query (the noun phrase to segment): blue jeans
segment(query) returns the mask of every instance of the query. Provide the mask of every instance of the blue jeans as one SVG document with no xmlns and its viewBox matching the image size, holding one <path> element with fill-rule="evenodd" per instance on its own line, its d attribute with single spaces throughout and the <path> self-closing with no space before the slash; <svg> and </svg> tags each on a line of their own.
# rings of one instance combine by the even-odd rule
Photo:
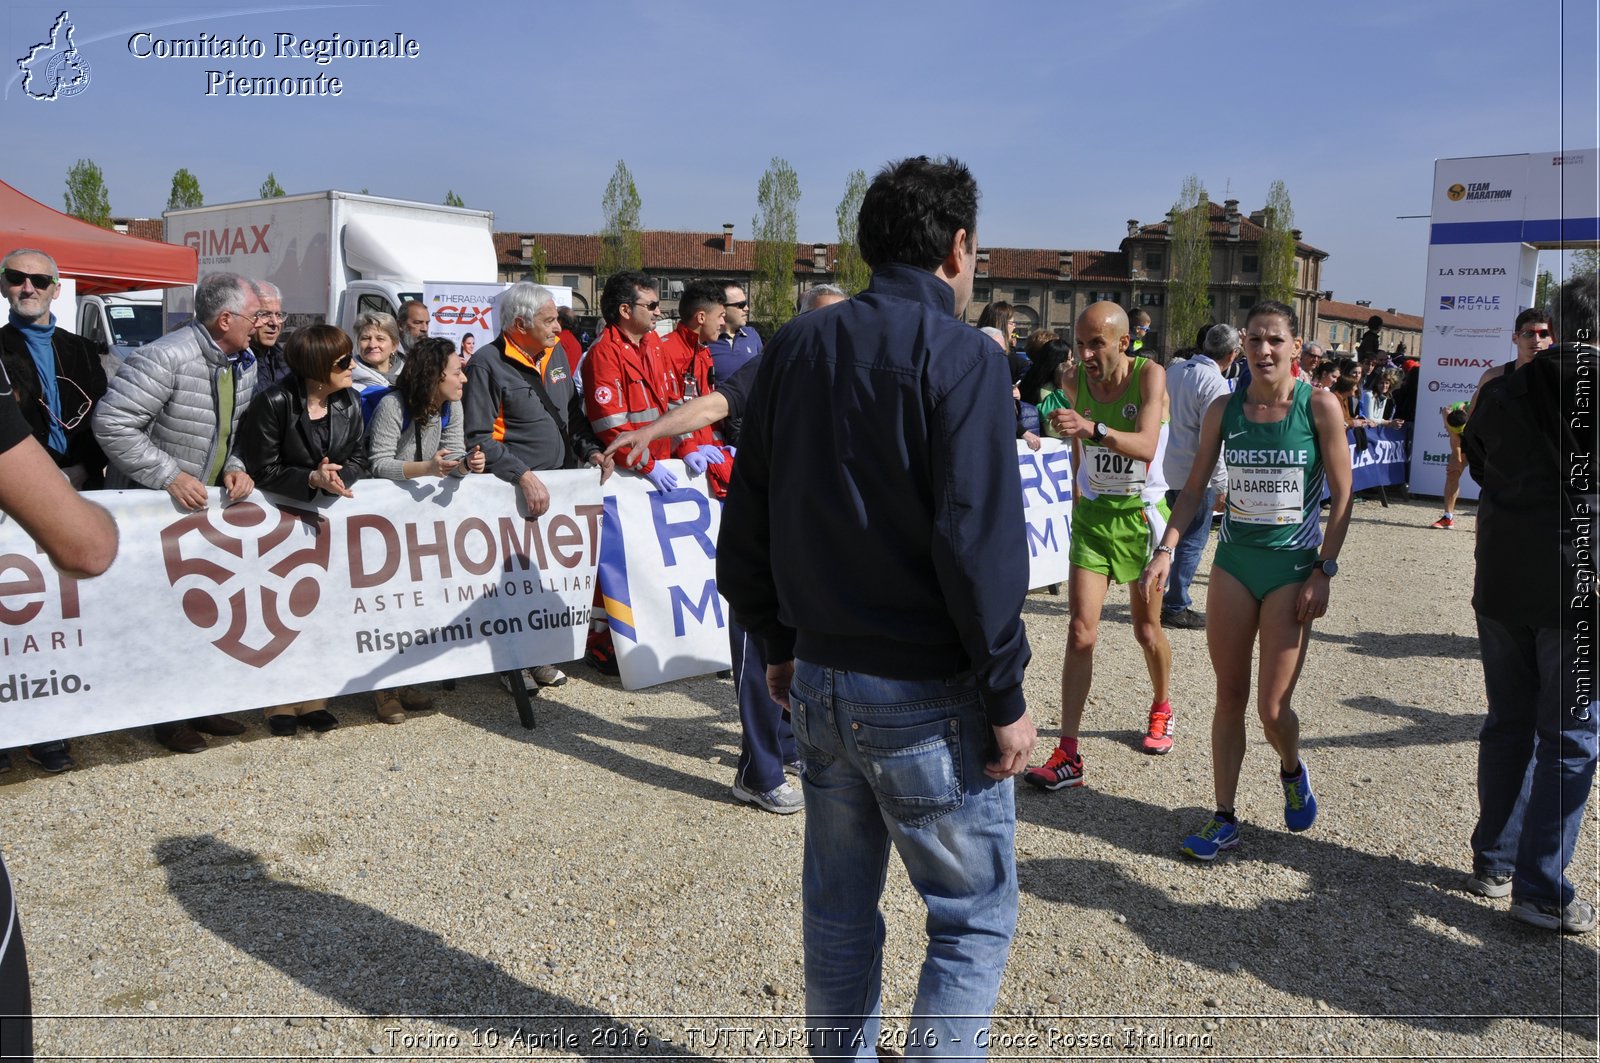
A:
<svg viewBox="0 0 1600 1063">
<path fill-rule="evenodd" d="M 1513 897 L 1565 906 L 1574 898 L 1574 889 L 1566 877 L 1596 768 L 1596 719 L 1593 700 L 1577 698 L 1575 644 L 1571 634 L 1552 628 L 1511 627 L 1478 613 L 1477 618 L 1489 713 L 1479 737 L 1478 782 L 1480 816 L 1471 838 L 1475 871 L 1513 875 Z"/>
<path fill-rule="evenodd" d="M 728 620 L 733 678 L 736 686 L 741 727 L 741 750 L 735 780 L 749 791 L 762 794 L 784 783 L 784 765 L 798 758 L 794 736 L 780 706 L 772 700 L 768 691 L 763 647 L 760 640 L 750 635 L 730 616 Z"/>
<path fill-rule="evenodd" d="M 1196 572 L 1211 529 L 1213 511 L 1218 495 L 1215 489 L 1208 487 L 1203 494 L 1199 508 L 1189 525 L 1182 530 L 1180 539 L 1174 550 L 1167 587 L 1164 593 L 1161 609 L 1163 615 L 1180 612 L 1193 606 L 1189 588 Z M 1175 505 L 1179 491 L 1167 491 L 1166 498 L 1169 508 Z"/>
<path fill-rule="evenodd" d="M 802 777 L 806 811 L 803 893 L 805 974 L 810 1050 L 813 1058 L 875 1060 L 881 1030 L 880 1001 L 884 922 L 878 909 L 892 843 L 926 907 L 928 943 L 909 1028 L 890 1030 L 891 1043 L 909 1059 L 986 1059 L 987 1031 L 1018 915 L 1018 887 L 1014 853 L 1015 815 L 1013 781 L 994 781 L 983 773 L 994 742 L 971 677 L 948 680 L 897 680 L 796 662 L 790 714 L 805 769 Z"/>
</svg>

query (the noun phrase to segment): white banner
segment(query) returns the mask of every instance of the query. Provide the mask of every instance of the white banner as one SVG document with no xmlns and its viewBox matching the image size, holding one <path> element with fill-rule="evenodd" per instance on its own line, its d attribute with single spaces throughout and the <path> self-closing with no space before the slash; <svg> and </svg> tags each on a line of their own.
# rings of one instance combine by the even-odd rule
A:
<svg viewBox="0 0 1600 1063">
<path fill-rule="evenodd" d="M 0 518 L 0 748 L 187 718 L 577 659 L 583 654 L 598 577 L 603 584 L 623 686 L 631 690 L 728 667 L 728 607 L 715 588 L 715 555 L 722 506 L 674 461 L 681 487 L 664 496 L 636 475 L 618 474 L 601 489 L 594 471 L 544 473 L 553 502 L 538 521 L 519 516 L 514 489 L 490 477 L 407 482 L 361 481 L 353 498 L 277 504 L 258 495 L 196 513 L 181 512 L 164 492 L 93 492 L 115 517 L 121 537 L 118 558 L 106 575 L 82 582 L 60 576 L 16 524 Z M 1066 580 L 1073 489 L 1069 447 L 1047 439 L 1038 453 L 1018 444 L 1032 588 Z"/>
<path fill-rule="evenodd" d="M 1017 443 L 1019 473 L 1022 481 L 1025 524 L 1030 559 L 1029 588 L 1035 589 L 1067 581 L 1072 508 L 1074 489 L 1071 445 L 1061 440 L 1047 437 L 1042 440 L 1040 451 L 1032 451 L 1022 442 Z"/>
<path fill-rule="evenodd" d="M 640 477 L 622 474 L 607 482 L 600 574 L 622 685 L 632 690 L 730 667 L 727 631 L 729 609 L 715 583 L 715 545 L 720 528 L 721 503 L 707 496 L 704 477 L 689 477 L 679 462 L 667 463 L 679 477 L 679 489 L 663 496 Z M 1030 560 L 1030 588 L 1066 581 L 1073 491 L 1070 447 L 1055 439 L 1045 439 L 1037 453 L 1019 441 L 1016 447 Z"/>
<path fill-rule="evenodd" d="M 235 504 L 191 514 L 180 510 L 163 491 L 96 492 L 91 496 L 110 510 L 120 529 L 119 555 L 106 575 L 82 582 L 60 576 L 13 521 L 0 525 L 0 748 L 190 717 L 575 659 L 582 654 L 594 592 L 602 509 L 596 472 L 545 474 L 551 509 L 536 521 L 518 515 L 515 489 L 488 476 L 412 482 L 362 481 L 354 485 L 355 498 L 279 506 L 256 494 Z"/>
<path fill-rule="evenodd" d="M 1409 489 L 1416 494 L 1441 495 L 1451 447 L 1441 411 L 1457 401 L 1470 401 L 1484 370 L 1515 359 L 1512 337 L 1515 317 L 1532 302 L 1531 276 L 1527 288 L 1520 284 L 1525 271 L 1531 274 L 1538 253 L 1518 242 L 1502 244 L 1446 244 L 1430 247 L 1424 321 L 1426 339 L 1419 369 Z M 1477 486 L 1464 471 L 1461 482 L 1461 497 L 1477 498 Z"/>
<path fill-rule="evenodd" d="M 642 476 L 618 472 L 605 486 L 600 579 L 622 685 L 629 690 L 729 668 L 728 606 L 715 587 L 715 563 L 722 504 L 707 495 L 705 477 L 690 477 L 680 461 L 665 462 L 678 478 L 679 488 L 668 494 L 658 492 Z"/>
</svg>

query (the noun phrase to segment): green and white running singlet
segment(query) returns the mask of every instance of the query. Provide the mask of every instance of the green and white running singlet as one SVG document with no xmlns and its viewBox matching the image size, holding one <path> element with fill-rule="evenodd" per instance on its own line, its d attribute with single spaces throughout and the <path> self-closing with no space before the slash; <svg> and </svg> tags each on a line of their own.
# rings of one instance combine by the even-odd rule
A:
<svg viewBox="0 0 1600 1063">
<path fill-rule="evenodd" d="M 1325 474 L 1311 413 L 1312 386 L 1297 378 L 1288 415 L 1274 423 L 1253 423 L 1244 417 L 1245 389 L 1236 390 L 1226 405 L 1222 421 L 1222 447 L 1228 481 L 1227 507 L 1220 533 L 1220 542 L 1265 549 L 1288 550 L 1315 550 L 1321 543 L 1320 505 L 1325 491 Z"/>
<path fill-rule="evenodd" d="M 1158 449 L 1156 462 L 1150 463 L 1119 454 L 1090 439 L 1081 439 L 1082 459 L 1077 478 L 1079 499 L 1074 508 L 1089 502 L 1095 509 L 1139 510 L 1145 502 L 1162 498 L 1166 488 L 1165 481 L 1153 485 L 1152 478 L 1160 480 L 1161 454 Z M 1127 433 L 1135 431 L 1139 408 L 1141 374 L 1149 359 L 1134 356 L 1125 388 L 1116 399 L 1104 402 L 1094 399 L 1082 365 L 1078 369 L 1077 397 L 1074 404 L 1080 415 L 1091 421 L 1104 423 L 1110 430 Z"/>
</svg>

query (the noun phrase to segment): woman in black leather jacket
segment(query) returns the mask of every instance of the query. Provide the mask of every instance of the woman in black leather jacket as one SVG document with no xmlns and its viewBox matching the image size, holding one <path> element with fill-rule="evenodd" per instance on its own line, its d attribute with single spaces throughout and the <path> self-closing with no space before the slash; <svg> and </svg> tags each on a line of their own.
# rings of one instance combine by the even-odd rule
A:
<svg viewBox="0 0 1600 1063">
<path fill-rule="evenodd" d="M 353 347 L 348 335 L 334 326 L 318 325 L 292 333 L 283 352 L 292 373 L 254 398 L 241 421 L 236 448 L 258 489 L 289 499 L 308 502 L 321 492 L 353 498 L 349 485 L 368 472 L 364 440 L 365 426 L 357 394 L 352 388 Z M 317 732 L 332 729 L 339 722 L 326 708 L 327 698 L 265 708 L 270 732 L 280 736 L 293 736 L 301 724 Z"/>
</svg>

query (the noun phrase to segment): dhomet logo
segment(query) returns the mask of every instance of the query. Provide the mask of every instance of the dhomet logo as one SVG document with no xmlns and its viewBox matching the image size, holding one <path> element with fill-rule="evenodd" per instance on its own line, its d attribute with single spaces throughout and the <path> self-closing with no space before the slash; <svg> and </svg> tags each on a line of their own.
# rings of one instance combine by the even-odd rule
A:
<svg viewBox="0 0 1600 1063">
<path fill-rule="evenodd" d="M 1490 182 L 1453 183 L 1447 190 L 1447 197 L 1453 202 L 1509 199 L 1514 191 L 1510 188 L 1498 189 L 1492 188 Z"/>
<path fill-rule="evenodd" d="M 1439 307 L 1440 311 L 1498 311 L 1501 307 L 1501 297 L 1497 295 L 1441 295 Z"/>
<path fill-rule="evenodd" d="M 90 66 L 74 44 L 75 26 L 68 11 L 63 10 L 52 25 L 48 39 L 31 47 L 16 63 L 23 73 L 21 86 L 25 94 L 35 100 L 50 102 L 82 93 L 90 84 Z"/>
<path fill-rule="evenodd" d="M 162 531 L 161 542 L 168 582 L 181 590 L 182 611 L 189 622 L 207 633 L 222 628 L 211 644 L 227 655 L 254 668 L 264 667 L 283 653 L 299 635 L 294 622 L 311 616 L 322 594 L 318 576 L 328 571 L 331 538 L 327 520 L 314 512 L 279 511 L 275 523 L 262 505 L 241 501 L 221 512 L 222 528 L 213 523 L 208 510 L 183 517 Z M 266 572 L 269 577 L 252 588 L 236 578 L 236 571 L 196 554 L 203 541 L 239 559 L 277 557 Z M 252 641 L 245 636 L 253 613 L 269 637 Z M 302 525 L 309 532 L 310 544 L 294 534 Z"/>
<path fill-rule="evenodd" d="M 1573 165 L 1582 165 L 1585 161 L 1585 155 L 1581 153 L 1571 153 L 1573 154 L 1557 155 L 1553 156 L 1551 161 L 1553 166 Z"/>
</svg>

